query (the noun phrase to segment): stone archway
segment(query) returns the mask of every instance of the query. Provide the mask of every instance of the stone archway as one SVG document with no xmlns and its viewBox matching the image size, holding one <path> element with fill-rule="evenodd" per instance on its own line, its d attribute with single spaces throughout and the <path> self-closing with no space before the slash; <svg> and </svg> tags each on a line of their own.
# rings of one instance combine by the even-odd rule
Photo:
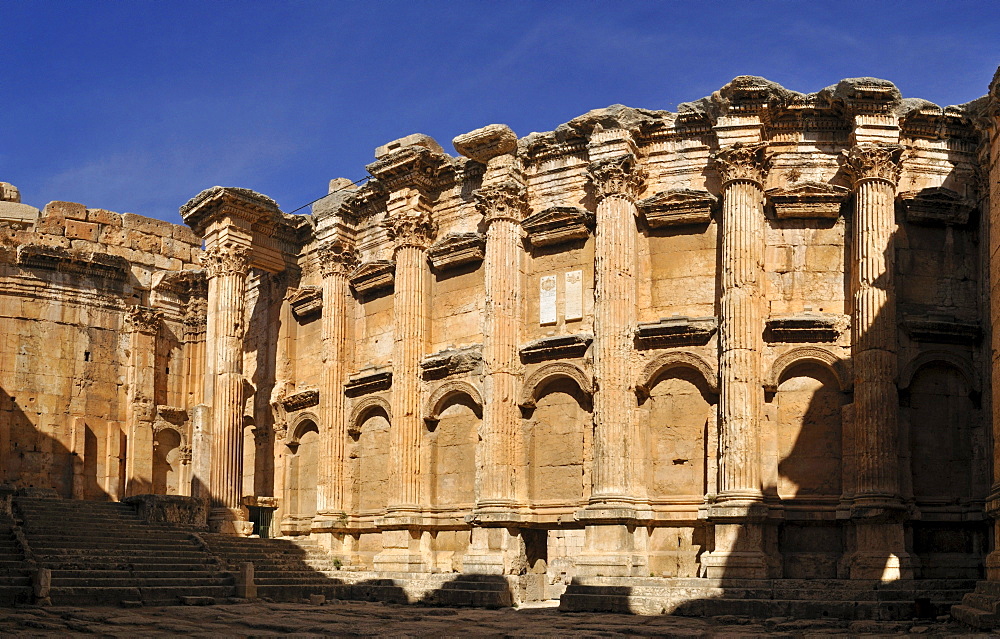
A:
<svg viewBox="0 0 1000 639">
<path fill-rule="evenodd" d="M 318 427 L 312 419 L 305 419 L 296 426 L 292 437 L 286 444 L 289 451 L 285 489 L 286 494 L 287 514 L 297 532 L 307 533 L 309 524 L 317 512 L 317 489 L 320 455 L 320 445 Z"/>
</svg>

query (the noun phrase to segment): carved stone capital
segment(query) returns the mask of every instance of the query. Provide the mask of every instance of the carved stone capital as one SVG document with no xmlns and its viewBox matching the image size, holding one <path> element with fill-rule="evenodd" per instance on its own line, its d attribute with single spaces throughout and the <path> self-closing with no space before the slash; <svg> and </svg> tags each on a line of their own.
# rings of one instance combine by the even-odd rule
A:
<svg viewBox="0 0 1000 639">
<path fill-rule="evenodd" d="M 711 156 L 722 180 L 723 185 L 736 181 L 750 181 L 762 186 L 771 165 L 771 156 L 766 152 L 768 144 L 762 142 L 748 144 L 738 143 L 723 149 Z"/>
<path fill-rule="evenodd" d="M 634 202 L 643 188 L 646 172 L 638 166 L 634 154 L 625 154 L 616 157 L 591 163 L 588 168 L 599 201 L 614 196 L 625 198 Z"/>
<path fill-rule="evenodd" d="M 428 248 L 433 243 L 437 233 L 437 225 L 429 212 L 417 209 L 405 209 L 387 218 L 383 224 L 387 231 L 388 237 L 393 240 L 397 248 L 408 246 L 413 246 L 424 249 Z"/>
<path fill-rule="evenodd" d="M 127 308 L 125 314 L 125 328 L 130 332 L 139 333 L 149 335 L 156 335 L 159 329 L 161 314 L 159 311 L 145 306 L 134 305 Z"/>
<path fill-rule="evenodd" d="M 221 245 L 216 245 L 206 251 L 202 257 L 202 266 L 208 278 L 213 278 L 226 275 L 246 275 L 249 268 L 249 248 L 228 243 Z"/>
<path fill-rule="evenodd" d="M 864 144 L 857 145 L 842 153 L 841 164 L 856 184 L 864 180 L 881 180 L 896 185 L 900 177 L 903 151 L 901 146 L 893 144 Z"/>
<path fill-rule="evenodd" d="M 336 274 L 345 276 L 355 269 L 359 263 L 358 254 L 353 244 L 341 238 L 337 238 L 321 246 L 317 252 L 319 267 L 322 276 L 326 277 Z"/>
<path fill-rule="evenodd" d="M 476 208 L 483 216 L 487 224 L 495 220 L 507 220 L 520 223 L 527 211 L 526 190 L 524 186 L 512 180 L 509 180 L 500 184 L 484 187 L 475 193 Z"/>
</svg>

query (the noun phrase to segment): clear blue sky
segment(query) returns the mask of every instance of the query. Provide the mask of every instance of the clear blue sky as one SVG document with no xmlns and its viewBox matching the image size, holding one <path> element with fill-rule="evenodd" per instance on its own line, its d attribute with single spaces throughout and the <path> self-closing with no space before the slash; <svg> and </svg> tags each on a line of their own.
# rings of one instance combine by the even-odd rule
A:
<svg viewBox="0 0 1000 639">
<path fill-rule="evenodd" d="M 362 178 L 375 146 L 416 131 L 434 136 L 450 153 L 452 137 L 493 122 L 507 123 L 520 135 L 548 130 L 590 109 L 617 103 L 664 110 L 711 93 L 738 74 L 761 75 L 799 92 L 813 92 L 844 77 L 875 76 L 894 81 L 906 97 L 921 97 L 943 105 L 962 103 L 983 95 L 1000 61 L 1000 2 L 781 1 L 701 2 L 681 1 L 333 2 L 0 0 L 0 179 L 19 186 L 24 202 L 40 207 L 50 200 L 70 200 L 101 208 L 179 221 L 177 208 L 201 189 L 218 184 L 252 188 L 274 197 L 287 212 L 324 194 L 331 177 Z"/>
</svg>

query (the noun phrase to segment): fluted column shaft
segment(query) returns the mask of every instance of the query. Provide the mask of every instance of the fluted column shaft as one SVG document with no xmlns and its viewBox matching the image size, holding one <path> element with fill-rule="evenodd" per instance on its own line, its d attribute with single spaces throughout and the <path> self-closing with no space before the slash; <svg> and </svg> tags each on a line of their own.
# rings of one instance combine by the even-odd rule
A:
<svg viewBox="0 0 1000 639">
<path fill-rule="evenodd" d="M 720 493 L 731 498 L 758 499 L 761 493 L 758 426 L 760 417 L 760 360 L 762 320 L 763 232 L 762 190 L 759 183 L 750 181 L 734 181 L 726 185 L 723 192 L 721 323 L 720 327 L 721 357 L 720 367 L 721 391 Z"/>
<path fill-rule="evenodd" d="M 212 434 L 213 438 L 210 486 L 213 510 L 242 511 L 243 413 L 243 347 L 246 279 L 248 267 L 246 248 L 230 245 L 209 249 L 203 261 L 208 277 L 209 314 L 208 321 L 212 327 L 215 343 L 214 389 L 212 401 Z"/>
<path fill-rule="evenodd" d="M 510 202 L 500 202 L 502 196 L 495 197 L 488 204 L 486 219 L 488 225 L 484 264 L 485 276 L 484 342 L 483 353 L 485 367 L 484 394 L 482 460 L 477 509 L 512 506 L 516 500 L 516 487 L 514 473 L 515 440 L 520 419 L 517 396 L 520 383 L 519 376 L 518 333 L 521 322 L 521 302 L 520 267 L 522 250 L 520 246 L 521 231 L 519 223 L 521 194 L 516 187 L 508 187 L 505 192 Z"/>
<path fill-rule="evenodd" d="M 890 181 L 879 179 L 866 179 L 857 184 L 853 235 L 854 257 L 851 287 L 854 302 L 852 344 L 856 378 L 854 398 L 855 405 L 857 460 L 857 492 L 859 496 L 897 497 L 899 492 L 898 451 L 898 401 L 896 383 L 896 315 L 893 263 L 894 205 L 895 185 Z"/>
<path fill-rule="evenodd" d="M 134 305 L 125 312 L 125 328 L 130 333 L 129 368 L 126 415 L 127 450 L 126 455 L 126 492 L 128 496 L 153 492 L 153 423 L 155 419 L 155 374 L 156 340 L 160 318 L 158 313 L 152 309 Z"/>
<path fill-rule="evenodd" d="M 635 158 L 629 154 L 592 164 L 590 170 L 598 195 L 595 242 L 595 318 L 594 363 L 596 386 L 594 401 L 594 463 L 591 503 L 631 501 L 630 445 L 634 439 L 632 418 L 635 401 L 632 380 L 633 333 L 636 321 L 635 255 L 636 251 L 636 198 L 644 176 L 635 164 Z"/>
<path fill-rule="evenodd" d="M 335 242 L 322 248 L 320 252 L 323 298 L 322 324 L 323 352 L 323 375 L 321 397 L 324 431 L 324 454 L 321 462 L 322 490 L 319 496 L 318 512 L 344 512 L 346 505 L 345 497 L 347 492 L 344 455 L 348 424 L 345 415 L 343 386 L 348 370 L 348 358 L 350 354 L 350 342 L 348 318 L 350 295 L 347 273 L 357 262 L 353 248 L 339 242 Z"/>
</svg>

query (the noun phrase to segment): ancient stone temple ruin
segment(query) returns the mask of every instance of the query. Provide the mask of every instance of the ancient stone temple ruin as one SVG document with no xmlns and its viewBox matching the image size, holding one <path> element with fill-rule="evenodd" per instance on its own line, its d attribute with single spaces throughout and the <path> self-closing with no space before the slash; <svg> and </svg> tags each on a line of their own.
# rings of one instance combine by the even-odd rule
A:
<svg viewBox="0 0 1000 639">
<path fill-rule="evenodd" d="M 454 138 L 454 155 L 419 133 L 378 147 L 363 186 L 338 178 L 308 215 L 288 215 L 265 195 L 241 188 L 210 187 L 180 207 L 185 227 L 60 201 L 35 210 L 5 185 L 0 250 L 0 479 L 27 496 L 150 503 L 157 494 L 176 511 L 203 502 L 209 529 L 234 536 L 228 549 L 263 542 L 246 536 L 296 538 L 335 563 L 337 585 L 388 583 L 401 592 L 469 581 L 504 584 L 508 602 L 562 597 L 562 608 L 696 613 L 719 601 L 759 613 L 793 600 L 822 599 L 824 615 L 903 615 L 957 601 L 984 579 L 959 612 L 987 624 L 1000 587 L 995 543 L 994 390 L 1000 369 L 990 351 L 992 318 L 1000 314 L 994 223 L 1000 225 L 1000 79 L 981 100 L 949 108 L 902 96 L 891 82 L 860 77 L 805 95 L 757 77 L 743 76 L 675 113 L 614 106 L 589 112 L 549 132 L 521 136 L 496 123 Z M 486 603 L 486 586 L 454 590 Z"/>
</svg>

